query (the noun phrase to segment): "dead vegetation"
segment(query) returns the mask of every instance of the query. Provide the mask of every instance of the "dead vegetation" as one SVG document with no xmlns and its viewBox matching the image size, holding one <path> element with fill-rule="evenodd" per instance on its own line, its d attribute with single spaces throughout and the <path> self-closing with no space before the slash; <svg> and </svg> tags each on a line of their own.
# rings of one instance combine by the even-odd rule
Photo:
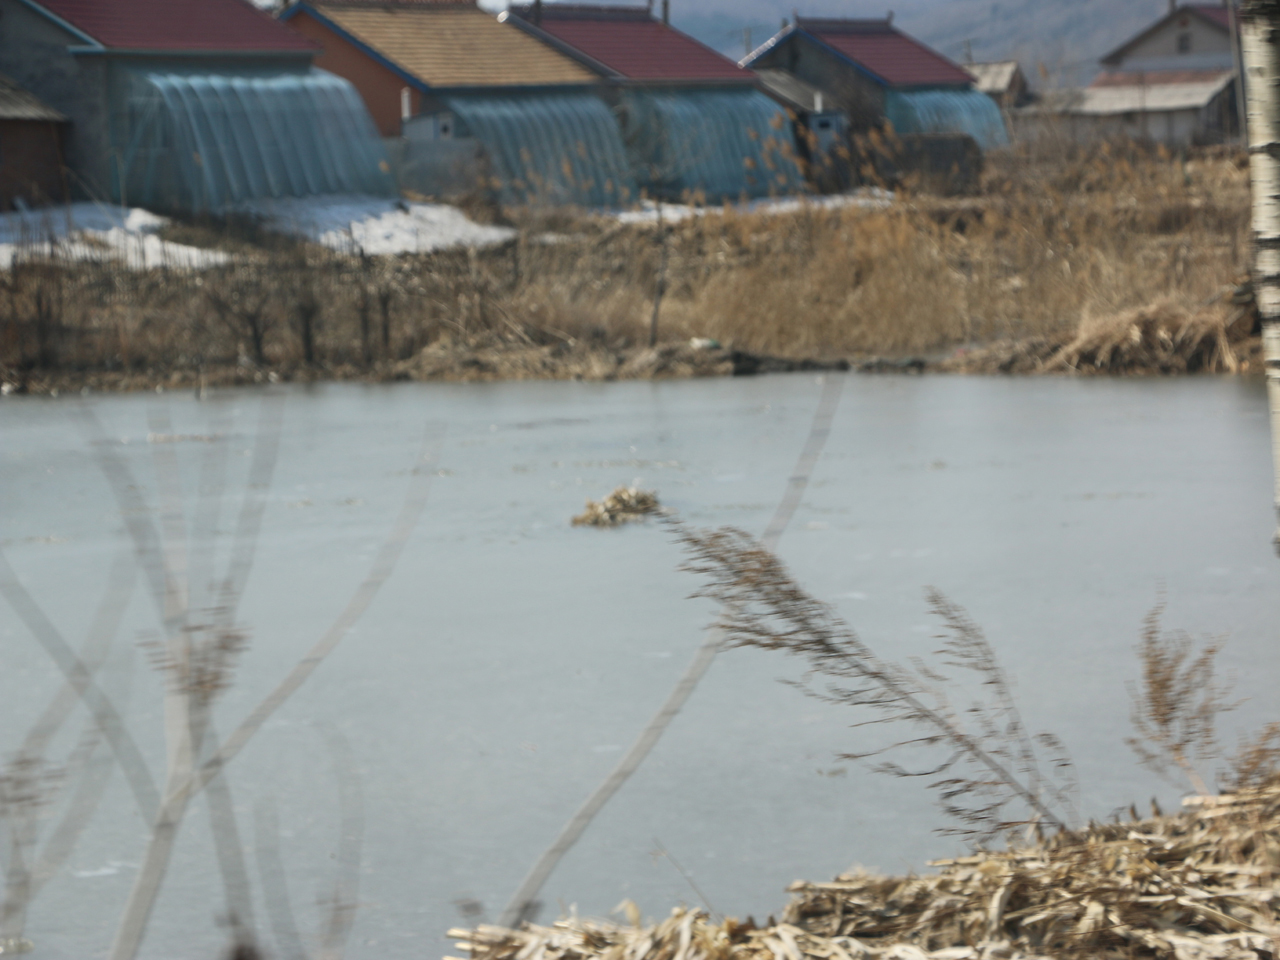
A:
<svg viewBox="0 0 1280 960">
<path fill-rule="evenodd" d="M 550 927 L 526 923 L 518 929 L 486 925 L 449 931 L 473 960 L 1079 960 L 1277 960 L 1280 948 L 1280 723 L 1243 741 L 1226 774 L 1232 793 L 1210 796 L 1190 759 L 1222 759 L 1215 735 L 1216 719 L 1232 707 L 1228 687 L 1214 677 L 1220 641 L 1198 645 L 1186 635 L 1161 631 L 1159 605 L 1146 620 L 1139 649 L 1143 680 L 1131 690 L 1136 736 L 1128 741 L 1150 766 L 1182 769 L 1201 789 L 1181 813 L 1166 817 L 1154 802 L 1148 820 L 1130 806 L 1128 820 L 1072 825 L 1070 764 L 1055 738 L 1028 733 L 991 647 L 976 624 L 937 592 L 930 592 L 930 605 L 943 624 L 942 647 L 932 660 L 903 665 L 878 657 L 825 605 L 804 592 L 770 551 L 736 530 L 694 531 L 677 524 L 678 536 L 692 557 L 685 568 L 705 581 L 698 594 L 718 600 L 725 644 L 786 652 L 803 660 L 808 670 L 795 686 L 818 699 L 852 707 L 864 718 L 854 726 L 895 725 L 909 736 L 876 751 L 846 756 L 874 760 L 873 768 L 900 777 L 923 777 L 974 848 L 972 855 L 932 862 L 935 872 L 897 877 L 853 871 L 828 882 L 796 881 L 781 922 L 710 918 L 706 912 L 679 907 L 660 923 L 643 925 L 636 905 L 623 901 L 626 923 L 565 917 Z M 939 751 L 943 761 L 927 770 L 911 770 L 886 755 Z M 963 710 L 952 707 L 958 673 L 969 672 L 980 695 Z"/>
<path fill-rule="evenodd" d="M 393 257 L 344 255 L 266 234 L 252 224 L 179 224 L 172 238 L 233 252 L 233 262 L 201 273 L 165 269 L 133 274 L 110 264 L 28 263 L 0 278 L 0 378 L 20 390 L 127 387 L 289 379 L 703 376 L 771 368 L 725 360 L 751 356 L 823 362 L 967 351 L 942 369 L 1087 372 L 1253 370 L 1246 326 L 1234 321 L 1230 284 L 1243 273 L 1248 249 L 1247 173 L 1239 156 L 1219 151 L 1184 158 L 1126 146 L 1048 163 L 1019 156 L 991 157 L 980 195 L 954 200 L 902 193 L 889 204 L 873 196 L 838 208 L 809 204 L 787 214 L 715 209 L 657 226 L 581 215 L 510 211 L 519 236 L 500 248 Z M 664 278 L 655 354 L 647 354 L 659 270 Z M 718 340 L 725 353 L 701 355 L 680 348 L 694 338 Z M 972 347 L 1008 342 L 991 356 Z"/>
<path fill-rule="evenodd" d="M 770 549 L 735 527 L 700 530 L 669 520 L 688 557 L 681 569 L 702 580 L 694 595 L 714 599 L 722 610 L 716 625 L 726 646 L 781 651 L 806 665 L 802 679 L 787 682 L 810 697 L 857 711 L 856 728 L 889 727 L 894 735 L 880 746 L 840 755 L 840 760 L 869 761 L 870 770 L 901 778 L 922 778 L 954 825 L 942 832 L 962 836 L 977 848 L 988 848 L 996 839 L 1013 840 L 1024 830 L 1068 832 L 1077 826 L 1075 769 L 1062 741 L 1050 732 L 1034 733 L 1026 728 L 1011 684 L 982 629 L 959 607 L 934 588 L 927 590 L 928 609 L 939 621 L 941 646 L 931 655 L 901 663 L 879 656 L 826 604 L 804 591 Z M 1232 682 L 1219 679 L 1216 662 L 1225 642 L 1222 638 L 1199 642 L 1184 632 L 1162 630 L 1163 600 L 1145 618 L 1137 650 L 1141 679 L 1128 687 L 1134 733 L 1124 740 L 1143 765 L 1164 776 L 1180 772 L 1197 795 L 1212 798 L 1218 782 L 1237 792 L 1280 783 L 1280 723 L 1271 723 L 1254 735 L 1242 737 L 1234 757 L 1223 749 L 1217 735 L 1219 719 L 1241 704 L 1232 697 Z"/>
<path fill-rule="evenodd" d="M 958 607 L 936 590 L 928 591 L 928 605 L 941 624 L 943 644 L 930 662 L 899 663 L 879 657 L 830 607 L 805 592 L 771 551 L 742 531 L 731 528 L 701 531 L 680 525 L 676 529 L 690 559 L 681 568 L 703 580 L 695 595 L 715 599 L 723 610 L 717 624 L 727 645 L 778 651 L 800 659 L 807 667 L 803 678 L 793 684 L 810 697 L 857 710 L 860 727 L 890 727 L 910 734 L 873 749 L 839 755 L 842 760 L 873 761 L 871 769 L 894 777 L 922 778 L 954 825 L 945 831 L 984 845 L 1027 825 L 1063 831 L 1075 823 L 1075 770 L 1062 742 L 1050 732 L 1034 733 L 1026 728 L 1010 684 L 982 630 Z M 968 705 L 956 705 L 957 696 L 970 696 Z"/>
<path fill-rule="evenodd" d="M 1216 736 L 1217 718 L 1237 705 L 1230 700 L 1230 686 L 1219 682 L 1215 676 L 1216 658 L 1222 647 L 1222 641 L 1210 641 L 1197 650 L 1193 639 L 1184 633 L 1164 634 L 1161 630 L 1162 603 L 1146 618 L 1138 651 L 1142 669 L 1141 684 L 1130 688 L 1131 720 L 1137 735 L 1126 740 L 1144 765 L 1165 777 L 1173 767 L 1183 773 L 1200 796 L 1211 792 L 1195 761 L 1216 759 L 1221 755 Z"/>
<path fill-rule="evenodd" d="M 1012 960 L 1041 957 L 1063 960 L 1274 960 L 1280 924 L 1275 887 L 1280 865 L 1280 784 L 1272 784 L 1194 806 L 1183 814 L 1100 824 L 1010 849 L 933 862 L 937 872 L 903 878 L 850 872 L 830 882 L 796 882 L 781 922 L 758 927 L 751 919 L 714 921 L 701 911 L 679 908 L 660 923 L 642 926 L 633 906 L 629 924 L 566 918 L 549 927 L 526 925 L 518 931 L 488 926 L 450 932 L 473 960 L 949 960 Z"/>
<path fill-rule="evenodd" d="M 1245 372 L 1261 370 L 1255 312 L 1250 308 L 1209 305 L 1186 305 L 1164 298 L 1145 306 L 1106 316 L 1085 315 L 1072 338 L 1064 343 L 1044 337 L 1001 341 L 981 349 L 960 351 L 936 365 L 936 369 L 949 372 L 988 373 L 1160 374 Z"/>
</svg>

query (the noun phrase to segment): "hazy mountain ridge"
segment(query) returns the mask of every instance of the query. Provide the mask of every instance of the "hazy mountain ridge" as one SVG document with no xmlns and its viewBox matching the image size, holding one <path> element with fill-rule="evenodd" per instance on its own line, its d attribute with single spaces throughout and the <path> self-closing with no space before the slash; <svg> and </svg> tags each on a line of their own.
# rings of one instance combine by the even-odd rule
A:
<svg viewBox="0 0 1280 960">
<path fill-rule="evenodd" d="M 892 3 L 896 25 L 955 60 L 964 61 L 968 48 L 975 60 L 1019 59 L 1034 87 L 1054 87 L 1085 83 L 1097 71 L 1097 59 L 1133 36 L 1167 10 L 1167 0 L 1020 0 L 892 0 L 880 5 L 817 0 L 799 7 L 801 16 L 884 17 Z M 750 28 L 752 45 L 761 44 L 779 29 L 782 19 L 794 16 L 794 4 L 772 0 L 671 0 L 673 24 L 736 60 L 744 54 L 744 28 Z"/>
</svg>

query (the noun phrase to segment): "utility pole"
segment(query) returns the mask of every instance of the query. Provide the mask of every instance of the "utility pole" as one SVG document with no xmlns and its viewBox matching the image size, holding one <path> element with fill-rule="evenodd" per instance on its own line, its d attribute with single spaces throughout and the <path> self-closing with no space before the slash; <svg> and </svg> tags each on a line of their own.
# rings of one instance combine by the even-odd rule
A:
<svg viewBox="0 0 1280 960">
<path fill-rule="evenodd" d="M 1240 30 L 1245 79 L 1254 243 L 1252 281 L 1262 323 L 1265 370 L 1270 418 L 1276 510 L 1280 521 L 1280 0 L 1243 0 L 1240 11 Z M 1280 553 L 1280 525 L 1274 542 Z"/>
</svg>

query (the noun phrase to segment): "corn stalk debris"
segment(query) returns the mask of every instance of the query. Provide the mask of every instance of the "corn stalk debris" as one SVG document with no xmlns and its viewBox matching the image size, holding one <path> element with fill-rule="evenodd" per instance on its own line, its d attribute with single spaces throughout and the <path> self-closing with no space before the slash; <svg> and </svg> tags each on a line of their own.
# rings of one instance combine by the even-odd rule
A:
<svg viewBox="0 0 1280 960">
<path fill-rule="evenodd" d="M 627 922 L 565 918 L 550 926 L 524 925 L 517 930 L 485 925 L 449 931 L 472 960 L 1032 960 L 1096 960 L 1275 960 L 1280 951 L 1280 780 L 1225 796 L 1191 798 L 1184 813 L 1140 819 L 1093 824 L 1000 851 L 982 850 L 968 856 L 932 862 L 937 872 L 900 878 L 853 871 L 826 883 L 797 881 L 781 921 L 760 928 L 751 919 L 714 921 L 703 911 L 680 907 L 659 923 L 643 925 L 635 905 L 626 904 Z"/>
</svg>

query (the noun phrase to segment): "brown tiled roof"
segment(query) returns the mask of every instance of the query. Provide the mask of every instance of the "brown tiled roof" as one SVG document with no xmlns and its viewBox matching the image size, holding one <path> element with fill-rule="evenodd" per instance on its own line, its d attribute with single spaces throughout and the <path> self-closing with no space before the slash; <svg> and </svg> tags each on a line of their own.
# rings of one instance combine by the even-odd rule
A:
<svg viewBox="0 0 1280 960">
<path fill-rule="evenodd" d="M 418 2 L 376 3 L 309 3 L 318 13 L 407 72 L 430 85 L 440 87 L 507 85 L 575 84 L 596 81 L 596 76 L 569 58 L 512 25 L 498 22 L 493 16 L 468 3 Z"/>
<path fill-rule="evenodd" d="M 0 75 L 0 120 L 25 120 L 59 122 L 66 122 L 66 117 L 45 104 L 32 94 L 7 77 Z"/>
</svg>

